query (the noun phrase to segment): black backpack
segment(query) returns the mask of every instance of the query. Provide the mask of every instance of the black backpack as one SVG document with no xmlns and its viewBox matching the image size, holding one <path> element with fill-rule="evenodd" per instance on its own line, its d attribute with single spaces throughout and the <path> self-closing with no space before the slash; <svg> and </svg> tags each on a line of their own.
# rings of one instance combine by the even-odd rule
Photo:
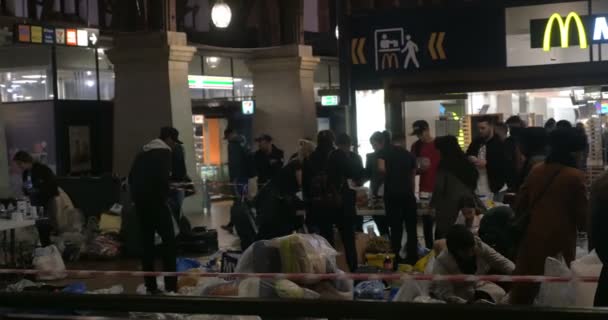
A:
<svg viewBox="0 0 608 320">
<path fill-rule="evenodd" d="M 342 197 L 340 188 L 330 183 L 328 174 L 327 165 L 329 159 L 334 152 L 331 152 L 321 168 L 313 176 L 310 183 L 310 194 L 312 205 L 316 207 L 333 208 L 338 208 L 342 206 Z"/>
</svg>

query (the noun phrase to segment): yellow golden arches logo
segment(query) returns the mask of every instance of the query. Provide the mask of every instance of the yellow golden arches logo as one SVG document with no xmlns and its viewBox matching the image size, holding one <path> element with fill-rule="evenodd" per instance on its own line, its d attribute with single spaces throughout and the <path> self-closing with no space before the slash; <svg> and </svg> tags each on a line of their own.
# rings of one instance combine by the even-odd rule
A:
<svg viewBox="0 0 608 320">
<path fill-rule="evenodd" d="M 570 25 L 572 21 L 575 21 L 578 33 L 580 48 L 584 49 L 588 48 L 588 42 L 585 27 L 579 15 L 575 12 L 570 12 L 564 20 L 560 14 L 556 13 L 551 16 L 546 26 L 544 35 L 543 50 L 547 52 L 551 50 L 551 43 L 553 27 L 554 23 L 557 21 L 560 31 L 560 37 L 561 47 L 565 48 L 569 47 L 569 41 Z"/>
</svg>

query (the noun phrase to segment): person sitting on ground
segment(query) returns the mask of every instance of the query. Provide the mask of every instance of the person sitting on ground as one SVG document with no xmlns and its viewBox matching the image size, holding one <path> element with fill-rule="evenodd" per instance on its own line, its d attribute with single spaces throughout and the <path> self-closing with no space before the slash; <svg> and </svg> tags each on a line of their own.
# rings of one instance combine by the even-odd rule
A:
<svg viewBox="0 0 608 320">
<path fill-rule="evenodd" d="M 436 259 L 433 269 L 433 275 L 457 275 L 461 274 L 474 275 L 488 275 L 491 271 L 507 275 L 511 274 L 515 268 L 515 264 L 484 243 L 463 225 L 453 225 L 447 235 L 447 250 L 443 250 Z M 431 283 L 431 295 L 436 298 L 451 303 L 459 303 L 463 304 L 483 300 L 496 303 L 501 301 L 507 293 L 495 283 L 482 281 L 472 282 L 460 282 L 436 281 Z"/>
<path fill-rule="evenodd" d="M 458 217 L 455 224 L 464 226 L 477 237 L 480 225 L 483 215 L 476 202 L 474 198 L 470 196 L 466 196 L 461 199 L 460 210 Z"/>
</svg>

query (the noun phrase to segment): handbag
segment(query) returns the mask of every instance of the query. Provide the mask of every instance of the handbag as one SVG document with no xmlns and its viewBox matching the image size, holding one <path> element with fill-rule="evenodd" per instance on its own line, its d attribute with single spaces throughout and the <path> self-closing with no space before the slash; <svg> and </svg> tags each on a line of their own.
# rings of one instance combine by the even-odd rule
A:
<svg viewBox="0 0 608 320">
<path fill-rule="evenodd" d="M 553 182 L 561 172 L 561 167 L 552 175 L 542 190 L 534 200 L 524 209 L 518 209 L 516 216 L 513 220 L 510 227 L 513 240 L 514 240 L 516 247 L 518 247 L 528 229 L 531 219 L 531 212 L 534 208 L 537 203 L 541 200 L 548 190 Z"/>
</svg>

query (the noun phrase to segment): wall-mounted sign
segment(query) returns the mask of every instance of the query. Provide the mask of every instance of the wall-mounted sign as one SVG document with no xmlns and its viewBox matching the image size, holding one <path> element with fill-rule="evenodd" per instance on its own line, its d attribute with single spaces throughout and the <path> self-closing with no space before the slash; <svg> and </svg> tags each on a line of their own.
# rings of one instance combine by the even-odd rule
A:
<svg viewBox="0 0 608 320">
<path fill-rule="evenodd" d="M 204 124 L 204 116 L 202 115 L 194 115 L 193 118 L 193 123 L 198 124 Z"/>
<path fill-rule="evenodd" d="M 194 75 L 188 75 L 188 82 L 189 88 L 194 89 L 206 89 L 229 90 L 233 89 L 234 82 L 233 78 L 229 77 L 202 76 Z"/>
<path fill-rule="evenodd" d="M 321 99 L 321 105 L 324 106 L 338 106 L 339 104 L 339 96 L 335 95 L 330 95 L 328 96 L 322 96 Z"/>
<path fill-rule="evenodd" d="M 242 113 L 245 115 L 253 115 L 255 112 L 255 101 L 253 100 L 246 100 L 242 101 Z"/>
<path fill-rule="evenodd" d="M 398 76 L 415 76 L 419 73 L 434 70 L 473 68 L 506 67 L 505 16 L 504 9 L 492 7 L 483 8 L 443 9 L 417 9 L 382 11 L 374 10 L 353 14 L 351 19 L 352 35 L 348 56 L 340 58 L 351 62 L 353 84 L 356 89 L 369 89 L 382 87 L 383 79 Z"/>
<path fill-rule="evenodd" d="M 556 12 L 547 19 L 539 19 L 530 21 L 531 39 L 531 48 L 541 48 L 548 53 L 554 47 L 568 48 L 577 46 L 582 49 L 588 49 L 590 44 L 595 43 L 608 43 L 608 15 L 600 15 L 582 16 L 575 12 L 571 12 L 565 17 Z"/>
<path fill-rule="evenodd" d="M 86 47 L 96 47 L 99 39 L 99 29 L 78 29 L 74 28 L 70 29 L 58 28 L 48 26 L 44 26 L 24 24 L 19 24 L 15 26 L 15 42 L 22 43 L 45 44 L 50 44 Z"/>
</svg>

